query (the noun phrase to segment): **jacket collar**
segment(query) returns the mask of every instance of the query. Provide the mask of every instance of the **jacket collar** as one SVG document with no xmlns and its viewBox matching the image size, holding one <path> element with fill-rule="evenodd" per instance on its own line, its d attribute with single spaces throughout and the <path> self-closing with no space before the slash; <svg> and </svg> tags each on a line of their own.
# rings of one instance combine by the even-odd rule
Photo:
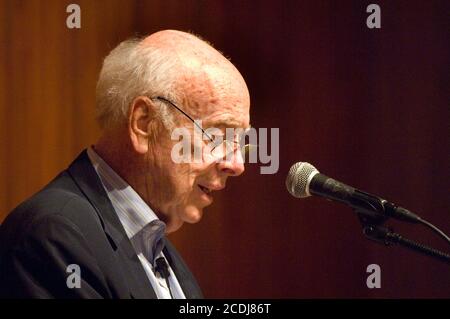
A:
<svg viewBox="0 0 450 319">
<path fill-rule="evenodd" d="M 99 217 L 105 232 L 119 260 L 124 263 L 125 279 L 130 289 L 131 296 L 135 298 L 157 298 L 155 293 L 129 239 L 104 189 L 100 179 L 94 169 L 85 149 L 74 161 L 69 167 L 67 171 L 82 192 L 95 209 Z M 165 244 L 164 253 L 175 274 L 186 297 L 187 298 L 203 298 L 201 291 L 194 277 L 181 257 L 168 239 L 164 238 Z"/>
<path fill-rule="evenodd" d="M 156 295 L 147 279 L 147 276 L 121 223 L 104 189 L 102 184 L 89 159 L 85 149 L 74 161 L 68 168 L 68 172 L 81 191 L 96 210 L 102 224 L 103 228 L 118 259 L 122 262 L 125 274 L 124 279 L 127 283 L 129 287 L 131 296 L 135 298 L 156 298 Z"/>
</svg>

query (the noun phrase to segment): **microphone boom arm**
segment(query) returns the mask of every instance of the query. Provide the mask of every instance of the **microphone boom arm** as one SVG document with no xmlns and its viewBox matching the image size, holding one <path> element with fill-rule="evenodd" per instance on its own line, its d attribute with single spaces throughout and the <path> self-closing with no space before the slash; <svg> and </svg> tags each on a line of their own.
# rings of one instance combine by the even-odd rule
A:
<svg viewBox="0 0 450 319">
<path fill-rule="evenodd" d="M 439 250 L 414 241 L 404 237 L 398 233 L 394 232 L 392 228 L 384 227 L 382 225 L 389 217 L 371 216 L 367 215 L 367 211 L 362 212 L 357 209 L 355 209 L 363 229 L 363 234 L 369 239 L 384 245 L 389 246 L 396 244 L 417 252 L 434 258 L 440 261 L 450 264 L 450 255 Z"/>
</svg>

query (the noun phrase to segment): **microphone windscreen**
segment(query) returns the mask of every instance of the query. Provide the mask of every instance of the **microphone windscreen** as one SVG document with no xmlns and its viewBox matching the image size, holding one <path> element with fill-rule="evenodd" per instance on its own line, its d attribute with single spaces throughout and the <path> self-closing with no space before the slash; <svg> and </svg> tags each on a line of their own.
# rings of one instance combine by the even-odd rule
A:
<svg viewBox="0 0 450 319">
<path fill-rule="evenodd" d="M 286 186 L 290 194 L 298 198 L 303 198 L 311 196 L 309 192 L 308 185 L 312 176 L 320 172 L 315 167 L 308 163 L 304 162 L 297 162 L 291 167 L 287 176 L 286 181 Z"/>
</svg>

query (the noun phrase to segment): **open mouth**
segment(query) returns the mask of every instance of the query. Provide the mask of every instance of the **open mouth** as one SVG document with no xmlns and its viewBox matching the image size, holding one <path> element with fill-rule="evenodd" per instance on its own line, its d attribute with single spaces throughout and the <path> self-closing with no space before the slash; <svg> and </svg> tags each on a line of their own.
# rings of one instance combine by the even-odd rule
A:
<svg viewBox="0 0 450 319">
<path fill-rule="evenodd" d="M 201 190 L 206 194 L 209 195 L 211 192 L 212 191 L 208 188 L 201 185 L 198 185 Z"/>
</svg>

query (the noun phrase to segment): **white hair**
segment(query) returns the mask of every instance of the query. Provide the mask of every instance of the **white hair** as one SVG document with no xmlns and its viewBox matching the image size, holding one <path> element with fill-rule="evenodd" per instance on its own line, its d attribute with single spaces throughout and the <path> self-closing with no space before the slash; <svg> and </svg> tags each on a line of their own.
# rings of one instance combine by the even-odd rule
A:
<svg viewBox="0 0 450 319">
<path fill-rule="evenodd" d="M 96 105 L 97 121 L 102 129 L 122 122 L 127 119 L 130 105 L 137 96 L 145 96 L 153 98 L 159 95 L 174 101 L 178 100 L 175 90 L 175 86 L 179 73 L 176 67 L 177 58 L 165 50 L 147 45 L 142 47 L 140 38 L 134 38 L 122 42 L 110 52 L 104 60 L 97 84 L 96 93 Z M 168 128 L 173 127 L 173 118 L 168 106 L 163 103 L 158 103 L 159 109 L 158 113 L 164 126 Z"/>
</svg>

